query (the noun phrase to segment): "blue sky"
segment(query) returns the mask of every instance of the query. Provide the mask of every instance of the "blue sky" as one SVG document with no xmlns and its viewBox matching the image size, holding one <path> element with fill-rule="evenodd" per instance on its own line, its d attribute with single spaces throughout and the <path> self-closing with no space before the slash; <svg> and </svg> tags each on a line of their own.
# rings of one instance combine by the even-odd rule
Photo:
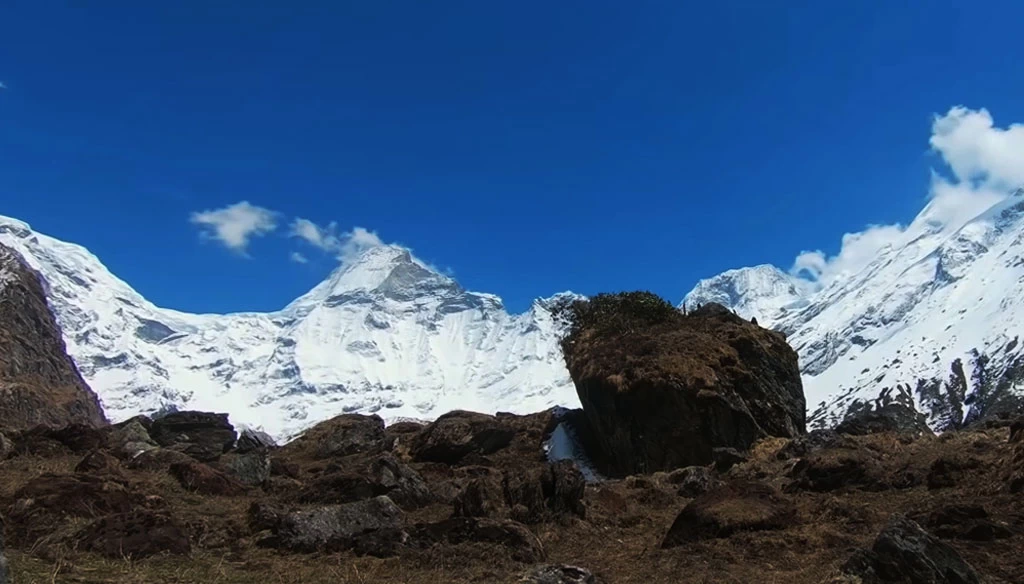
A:
<svg viewBox="0 0 1024 584">
<path fill-rule="evenodd" d="M 0 213 L 27 221 L 40 231 L 87 246 L 115 272 L 156 303 L 193 312 L 278 309 L 331 271 L 346 233 L 407 245 L 424 260 L 450 270 L 465 287 L 500 294 L 514 311 L 524 309 L 532 298 L 567 289 L 585 293 L 643 288 L 677 301 L 696 281 L 728 268 L 770 262 L 787 269 L 804 249 L 838 254 L 842 235 L 874 223 L 908 222 L 927 200 L 932 169 L 949 173 L 929 144 L 934 118 L 957 105 L 988 109 L 1000 129 L 1024 120 L 1024 43 L 1019 42 L 1024 6 L 1018 2 L 603 2 L 399 2 L 241 2 L 185 0 L 178 2 L 7 0 L 0 28 L 0 163 Z M 244 255 L 201 235 L 200 219 L 241 202 L 275 212 L 277 229 L 249 232 Z M 327 253 L 288 232 L 294 217 L 337 226 L 338 240 L 320 237 Z"/>
</svg>

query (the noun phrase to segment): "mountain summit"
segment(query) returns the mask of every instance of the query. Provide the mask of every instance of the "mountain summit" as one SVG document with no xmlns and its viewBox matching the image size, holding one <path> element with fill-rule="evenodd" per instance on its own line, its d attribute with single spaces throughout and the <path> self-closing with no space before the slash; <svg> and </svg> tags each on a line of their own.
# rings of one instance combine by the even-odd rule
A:
<svg viewBox="0 0 1024 584">
<path fill-rule="evenodd" d="M 399 246 L 377 246 L 362 251 L 307 293 L 277 312 L 197 315 L 156 307 L 111 273 L 86 249 L 37 233 L 21 221 L 0 217 L 0 242 L 20 252 L 47 282 L 49 297 L 71 355 L 100 396 L 107 415 L 116 421 L 136 414 L 187 408 L 229 412 L 236 423 L 263 429 L 279 438 L 288 438 L 313 423 L 343 412 L 379 413 L 384 419 L 432 418 L 452 409 L 525 412 L 579 403 L 558 348 L 558 327 L 541 299 L 526 314 L 508 314 L 497 296 L 467 291 Z"/>
</svg>

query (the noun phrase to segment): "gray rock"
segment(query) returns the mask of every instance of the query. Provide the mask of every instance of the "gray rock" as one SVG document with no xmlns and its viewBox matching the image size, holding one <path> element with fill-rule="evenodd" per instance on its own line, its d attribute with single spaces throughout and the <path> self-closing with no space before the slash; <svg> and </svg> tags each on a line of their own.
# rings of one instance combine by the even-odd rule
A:
<svg viewBox="0 0 1024 584">
<path fill-rule="evenodd" d="M 670 484 L 677 485 L 677 494 L 681 496 L 693 498 L 703 494 L 711 490 L 721 483 L 709 467 L 697 466 L 691 466 L 675 470 L 668 474 L 667 480 Z"/>
<path fill-rule="evenodd" d="M 370 499 L 347 504 L 327 506 L 291 512 L 284 515 L 273 529 L 278 547 L 303 552 L 344 550 L 352 547 L 358 537 L 374 530 L 387 529 L 401 529 L 403 513 L 386 495 Z"/>
<path fill-rule="evenodd" d="M 223 456 L 218 463 L 218 467 L 226 474 L 233 477 L 243 484 L 250 486 L 258 486 L 264 484 L 270 476 L 271 468 L 271 463 L 266 451 L 254 450 L 244 453 L 230 453 Z"/>
<path fill-rule="evenodd" d="M 877 537 L 871 550 L 862 550 L 855 553 L 841 569 L 845 574 L 860 577 L 864 584 L 895 582 L 914 584 L 978 584 L 980 580 L 978 574 L 954 549 L 926 531 L 918 524 L 902 515 L 897 514 L 892 517 L 887 525 Z"/>
<path fill-rule="evenodd" d="M 150 435 L 160 446 L 185 453 L 199 461 L 206 462 L 216 460 L 235 444 L 237 436 L 233 426 L 229 423 L 227 414 L 192 411 L 182 411 L 171 413 L 153 421 Z"/>
<path fill-rule="evenodd" d="M 245 428 L 240 434 L 234 449 L 240 453 L 245 453 L 261 449 L 269 449 L 277 447 L 276 441 L 268 434 L 262 431 Z"/>
<path fill-rule="evenodd" d="M 141 453 L 159 447 L 151 437 L 142 420 L 134 418 L 117 425 L 111 426 L 107 429 L 109 445 L 114 454 L 123 459 L 133 459 Z"/>
</svg>

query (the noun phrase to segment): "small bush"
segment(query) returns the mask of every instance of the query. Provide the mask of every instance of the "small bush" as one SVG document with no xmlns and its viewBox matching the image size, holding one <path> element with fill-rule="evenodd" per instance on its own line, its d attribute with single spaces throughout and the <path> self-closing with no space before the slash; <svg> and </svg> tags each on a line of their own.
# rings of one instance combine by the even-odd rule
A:
<svg viewBox="0 0 1024 584">
<path fill-rule="evenodd" d="M 670 303 L 655 294 L 645 291 L 603 293 L 586 300 L 566 300 L 555 306 L 553 312 L 556 318 L 562 320 L 566 326 L 566 334 L 563 340 L 563 348 L 570 346 L 585 332 L 589 331 L 598 334 L 619 334 L 632 333 L 644 328 L 664 323 L 682 317 L 681 313 Z"/>
</svg>

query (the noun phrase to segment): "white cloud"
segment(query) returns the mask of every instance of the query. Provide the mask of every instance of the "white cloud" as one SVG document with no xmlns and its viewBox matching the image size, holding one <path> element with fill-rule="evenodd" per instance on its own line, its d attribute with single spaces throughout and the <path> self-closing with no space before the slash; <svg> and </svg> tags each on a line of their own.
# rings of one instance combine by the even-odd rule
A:
<svg viewBox="0 0 1024 584">
<path fill-rule="evenodd" d="M 955 180 L 948 180 L 933 171 L 928 207 L 908 226 L 897 224 L 868 226 L 864 231 L 844 234 L 839 253 L 831 257 L 819 250 L 801 252 L 794 261 L 791 272 L 824 285 L 845 274 L 852 274 L 864 268 L 887 247 L 900 244 L 907 238 L 926 228 L 956 229 L 1006 196 L 1012 190 L 1024 184 L 1024 125 L 1014 124 L 1004 129 L 995 127 L 993 119 L 986 109 L 972 110 L 957 105 L 941 116 L 935 116 L 930 143 L 953 173 Z"/>
<path fill-rule="evenodd" d="M 335 254 L 342 263 L 350 261 L 367 249 L 384 245 L 377 233 L 358 226 L 347 232 L 339 232 L 336 221 L 321 227 L 312 221 L 302 218 L 295 218 L 290 227 L 290 235 L 301 239 L 313 246 L 323 251 Z"/>
<path fill-rule="evenodd" d="M 245 255 L 251 238 L 264 235 L 277 229 L 277 213 L 261 207 L 252 205 L 247 201 L 242 201 L 223 208 L 191 213 L 190 222 L 199 226 L 203 237 L 216 240 L 235 252 Z"/>
<path fill-rule="evenodd" d="M 293 251 L 288 258 L 295 263 L 304 264 L 308 263 L 309 260 L 302 253 Z"/>
<path fill-rule="evenodd" d="M 1012 124 L 1005 129 L 995 127 L 991 114 L 985 109 L 971 110 L 961 106 L 952 107 L 944 116 L 936 116 L 933 123 L 930 144 L 943 158 L 960 182 L 980 182 L 994 188 L 1012 189 L 1024 184 L 1024 124 Z"/>
</svg>

